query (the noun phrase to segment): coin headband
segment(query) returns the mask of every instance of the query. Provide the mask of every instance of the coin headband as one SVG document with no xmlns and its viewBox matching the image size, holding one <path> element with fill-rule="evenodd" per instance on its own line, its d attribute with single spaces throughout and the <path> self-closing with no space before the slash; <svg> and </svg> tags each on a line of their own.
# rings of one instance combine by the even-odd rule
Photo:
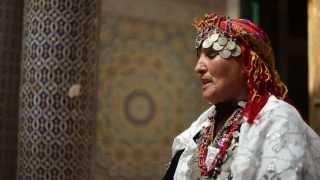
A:
<svg viewBox="0 0 320 180">
<path fill-rule="evenodd" d="M 198 34 L 196 41 L 196 45 L 195 48 L 197 49 L 201 47 L 206 49 L 211 48 L 221 56 L 222 58 L 227 59 L 233 57 L 237 57 L 241 55 L 241 49 L 239 45 L 237 44 L 236 39 L 230 36 L 225 32 L 222 32 L 216 28 L 214 29 L 206 29 L 202 32 Z M 203 38 L 204 35 L 207 38 Z M 206 36 L 203 34 L 207 34 Z"/>
</svg>

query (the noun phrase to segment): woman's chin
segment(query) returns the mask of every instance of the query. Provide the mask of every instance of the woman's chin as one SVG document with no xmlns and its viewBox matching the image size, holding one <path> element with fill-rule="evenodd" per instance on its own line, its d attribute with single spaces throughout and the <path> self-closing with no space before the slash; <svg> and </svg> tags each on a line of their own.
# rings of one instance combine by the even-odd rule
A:
<svg viewBox="0 0 320 180">
<path fill-rule="evenodd" d="M 209 102 L 211 104 L 216 104 L 218 102 L 217 98 L 216 98 L 211 95 L 210 95 L 203 93 L 202 95 L 204 100 Z"/>
</svg>

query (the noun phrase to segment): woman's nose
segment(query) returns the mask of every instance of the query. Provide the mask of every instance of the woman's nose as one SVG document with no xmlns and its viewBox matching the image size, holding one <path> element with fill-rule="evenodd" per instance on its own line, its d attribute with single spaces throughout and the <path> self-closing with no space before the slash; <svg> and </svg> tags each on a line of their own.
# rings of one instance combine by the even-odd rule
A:
<svg viewBox="0 0 320 180">
<path fill-rule="evenodd" d="M 207 71 L 207 67 L 205 63 L 202 61 L 201 57 L 200 57 L 195 66 L 194 71 L 199 74 L 203 74 Z"/>
</svg>

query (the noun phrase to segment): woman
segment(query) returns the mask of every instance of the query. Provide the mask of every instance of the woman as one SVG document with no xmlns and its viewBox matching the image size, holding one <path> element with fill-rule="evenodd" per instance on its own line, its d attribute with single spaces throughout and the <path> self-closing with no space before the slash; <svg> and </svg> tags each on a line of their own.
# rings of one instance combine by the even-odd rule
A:
<svg viewBox="0 0 320 180">
<path fill-rule="evenodd" d="M 287 102 L 287 88 L 281 81 L 275 69 L 273 50 L 266 34 L 258 27 L 250 21 L 242 19 L 232 19 L 211 13 L 206 15 L 194 24 L 197 30 L 196 47 L 198 60 L 195 69 L 202 83 L 202 94 L 204 98 L 213 104 L 208 110 L 201 114 L 197 120 L 193 122 L 190 127 L 175 138 L 172 148 L 172 159 L 164 179 L 187 180 L 192 179 L 233 179 L 240 180 L 261 179 L 265 180 L 272 179 L 280 180 L 287 179 L 293 180 L 297 179 L 320 180 L 320 142 L 319 137 L 303 120 L 295 108 Z"/>
</svg>

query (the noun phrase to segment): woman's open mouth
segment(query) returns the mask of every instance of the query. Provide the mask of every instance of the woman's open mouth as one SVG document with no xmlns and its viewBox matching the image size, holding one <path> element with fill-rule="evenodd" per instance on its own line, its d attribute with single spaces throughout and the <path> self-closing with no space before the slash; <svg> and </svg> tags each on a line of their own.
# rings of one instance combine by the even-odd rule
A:
<svg viewBox="0 0 320 180">
<path fill-rule="evenodd" d="M 202 85 L 202 89 L 204 89 L 212 83 L 212 80 L 211 79 L 207 79 L 203 78 L 202 80 L 201 78 Z"/>
</svg>

